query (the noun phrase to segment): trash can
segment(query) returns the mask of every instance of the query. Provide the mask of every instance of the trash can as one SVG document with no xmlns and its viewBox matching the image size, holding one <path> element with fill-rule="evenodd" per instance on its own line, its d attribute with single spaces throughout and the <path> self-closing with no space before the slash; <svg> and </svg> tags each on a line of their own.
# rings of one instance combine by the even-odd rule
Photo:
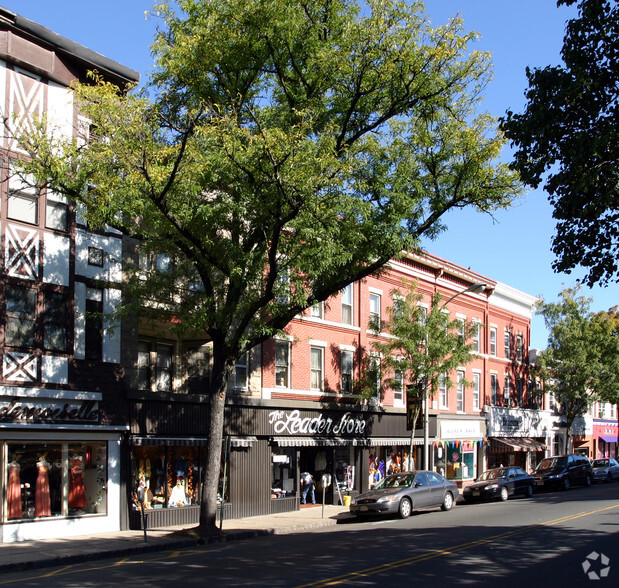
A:
<svg viewBox="0 0 619 588">
<path fill-rule="evenodd" d="M 347 495 L 343 496 L 343 505 L 347 507 L 349 507 L 351 503 L 351 497 L 350 495 Z"/>
</svg>

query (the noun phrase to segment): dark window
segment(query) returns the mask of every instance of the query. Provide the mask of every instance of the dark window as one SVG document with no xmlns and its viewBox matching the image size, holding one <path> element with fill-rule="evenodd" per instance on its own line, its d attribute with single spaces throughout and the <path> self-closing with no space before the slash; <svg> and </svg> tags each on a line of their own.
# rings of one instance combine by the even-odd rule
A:
<svg viewBox="0 0 619 588">
<path fill-rule="evenodd" d="M 59 292 L 44 292 L 44 313 L 43 317 L 44 329 L 44 348 L 56 351 L 66 351 L 67 317 L 67 302 L 64 294 Z"/>
<path fill-rule="evenodd" d="M 103 305 L 101 300 L 87 299 L 86 304 L 85 331 L 85 358 L 91 360 L 100 360 L 102 357 L 102 345 L 103 323 Z"/>
<path fill-rule="evenodd" d="M 104 263 L 104 252 L 102 249 L 94 247 L 88 247 L 88 264 L 94 266 L 103 267 Z"/>
<path fill-rule="evenodd" d="M 10 284 L 6 288 L 6 322 L 5 343 L 10 346 L 31 348 L 35 346 L 36 293 L 36 291 L 32 289 Z"/>
</svg>

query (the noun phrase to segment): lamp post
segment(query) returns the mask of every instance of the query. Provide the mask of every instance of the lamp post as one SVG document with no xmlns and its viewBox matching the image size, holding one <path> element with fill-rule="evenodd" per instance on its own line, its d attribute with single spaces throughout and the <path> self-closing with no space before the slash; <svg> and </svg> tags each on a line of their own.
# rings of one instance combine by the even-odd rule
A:
<svg viewBox="0 0 619 588">
<path fill-rule="evenodd" d="M 423 445 L 423 462 L 425 470 L 429 469 L 429 413 L 428 406 L 429 400 L 428 395 L 427 382 L 426 384 L 423 401 L 423 430 L 424 434 Z M 487 283 L 479 282 L 455 294 L 442 304 L 440 308 L 444 308 L 449 303 L 457 297 L 466 293 L 482 293 L 487 287 Z"/>
</svg>

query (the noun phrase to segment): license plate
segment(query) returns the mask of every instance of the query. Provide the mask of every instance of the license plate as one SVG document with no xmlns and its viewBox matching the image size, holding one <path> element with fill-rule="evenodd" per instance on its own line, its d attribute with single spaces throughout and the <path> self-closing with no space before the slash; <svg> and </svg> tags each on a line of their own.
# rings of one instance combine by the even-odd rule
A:
<svg viewBox="0 0 619 588">
<path fill-rule="evenodd" d="M 368 509 L 368 507 L 366 506 L 361 506 L 360 509 L 360 511 L 367 511 Z"/>
<path fill-rule="evenodd" d="M 539 480 L 537 482 L 536 480 L 536 485 L 538 486 L 542 486 L 543 484 L 543 482 Z"/>
<path fill-rule="evenodd" d="M 474 490 L 472 493 L 473 496 L 478 496 L 480 495 L 480 491 L 478 490 Z"/>
</svg>

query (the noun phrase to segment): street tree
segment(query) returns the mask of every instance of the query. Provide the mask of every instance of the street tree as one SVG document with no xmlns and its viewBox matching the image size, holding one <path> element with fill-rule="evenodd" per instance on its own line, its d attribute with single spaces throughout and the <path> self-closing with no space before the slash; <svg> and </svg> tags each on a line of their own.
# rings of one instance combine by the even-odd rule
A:
<svg viewBox="0 0 619 588">
<path fill-rule="evenodd" d="M 441 219 L 450 210 L 470 206 L 485 213 L 509 205 L 520 189 L 519 179 L 497 159 L 504 141 L 496 120 L 479 110 L 480 94 L 489 76 L 488 55 L 469 49 L 477 35 L 463 32 L 460 19 L 432 29 L 420 4 L 373 0 L 360 6 L 352 0 L 180 0 L 175 7 L 163 2 L 156 9 L 163 22 L 154 42 L 155 71 L 146 92 L 122 91 L 100 80 L 73 87 L 83 116 L 89 121 L 89 136 L 62 137 L 43 123 L 20 137 L 29 158 L 19 173 L 80 203 L 91 226 L 110 225 L 138 242 L 140 250 L 168 256 L 165 271 L 144 274 L 139 265 L 125 289 L 124 310 L 168 320 L 168 326 L 202 334 L 212 344 L 212 370 L 206 394 L 211 401 L 206 466 L 201 501 L 200 534 L 216 532 L 217 495 L 226 389 L 236 361 L 243 353 L 281 331 L 293 317 L 315 303 L 324 301 L 348 284 L 376 272 L 401 251 L 417 248 L 421 236 L 434 236 L 444 228 Z"/>
<path fill-rule="evenodd" d="M 410 382 L 406 390 L 408 403 L 412 396 L 417 415 L 413 415 L 411 440 L 414 436 L 415 424 L 423 403 L 434 397 L 438 392 L 441 385 L 450 388 L 452 384 L 452 377 L 457 368 L 471 362 L 474 344 L 472 338 L 479 326 L 469 320 L 457 318 L 452 320 L 440 293 L 433 293 L 429 306 L 424 306 L 424 295 L 418 291 L 417 282 L 405 282 L 404 287 L 404 295 L 400 289 L 391 292 L 393 303 L 387 310 L 388 318 L 381 326 L 380 330 L 389 334 L 389 338 L 375 341 L 372 346 L 382 357 L 381 363 L 393 377 L 386 379 L 386 383 L 392 387 L 400 386 L 402 381 Z"/>
<path fill-rule="evenodd" d="M 585 267 L 588 272 L 585 281 L 590 286 L 619 280 L 619 110 L 619 6 L 616 0 L 559 0 L 558 5 L 578 5 L 578 17 L 568 21 L 561 54 L 564 64 L 526 71 L 528 82 L 526 107 L 522 115 L 509 111 L 502 120 L 502 128 L 516 148 L 513 165 L 525 183 L 536 188 L 543 182 L 554 210 L 553 215 L 557 222 L 552 248 L 556 258 L 553 264 L 554 270 L 569 273 L 576 267 Z"/>
<path fill-rule="evenodd" d="M 572 426 L 576 418 L 583 415 L 593 402 L 610 402 L 616 405 L 619 401 L 619 315 L 617 307 L 604 312 L 593 313 L 589 311 L 592 299 L 581 296 L 578 287 L 563 289 L 558 302 L 547 302 L 541 298 L 537 311 L 542 316 L 549 331 L 548 348 L 537 356 L 533 373 L 543 381 L 545 390 L 554 393 L 565 419 L 566 433 L 566 453 L 571 445 Z"/>
</svg>

